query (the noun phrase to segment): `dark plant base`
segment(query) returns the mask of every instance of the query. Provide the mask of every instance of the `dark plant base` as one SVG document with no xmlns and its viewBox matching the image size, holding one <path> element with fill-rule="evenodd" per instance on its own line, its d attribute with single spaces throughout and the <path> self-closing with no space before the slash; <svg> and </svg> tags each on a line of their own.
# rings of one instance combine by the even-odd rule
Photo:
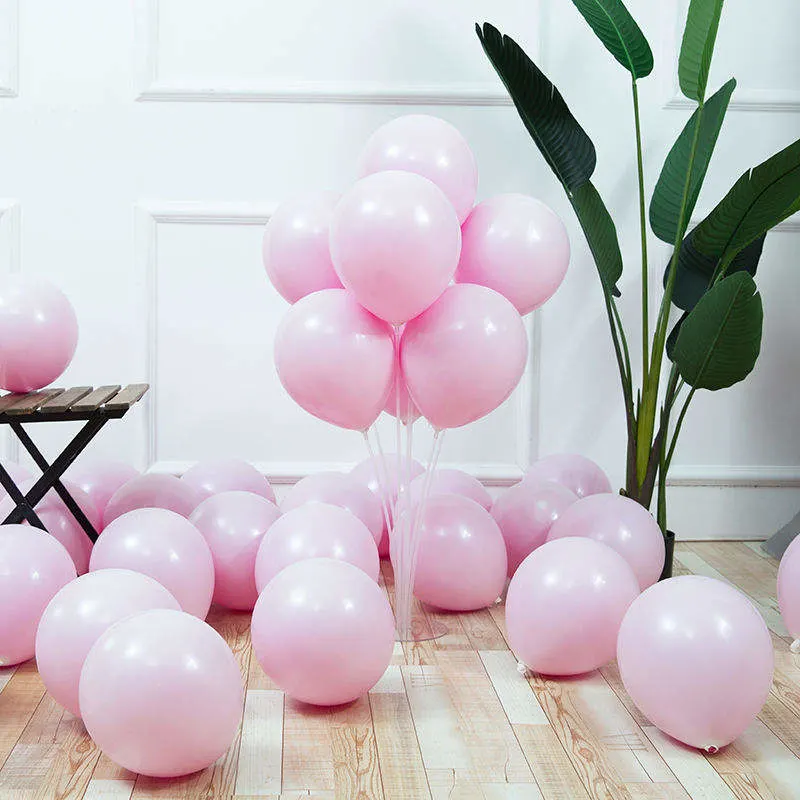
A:
<svg viewBox="0 0 800 800">
<path fill-rule="evenodd" d="M 672 577 L 674 552 L 675 536 L 674 532 L 667 530 L 664 537 L 665 541 L 665 560 L 663 569 L 659 580 L 664 580 Z"/>
</svg>

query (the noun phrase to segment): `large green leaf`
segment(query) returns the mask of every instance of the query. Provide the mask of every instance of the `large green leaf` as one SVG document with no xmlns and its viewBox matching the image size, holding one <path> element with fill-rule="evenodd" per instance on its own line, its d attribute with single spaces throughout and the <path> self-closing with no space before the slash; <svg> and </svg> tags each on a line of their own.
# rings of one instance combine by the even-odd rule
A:
<svg viewBox="0 0 800 800">
<path fill-rule="evenodd" d="M 673 349 L 672 356 L 682 378 L 695 389 L 717 390 L 729 387 L 742 380 L 752 371 L 760 351 L 763 317 L 762 302 L 752 277 L 745 272 L 738 272 L 716 283 L 702 298 L 681 323 Z"/>
<path fill-rule="evenodd" d="M 652 196 L 649 212 L 650 225 L 657 237 L 673 245 L 677 235 L 680 212 L 696 126 L 700 124 L 684 219 L 688 221 L 697 201 L 736 82 L 733 77 L 709 99 L 704 107 L 696 109 L 676 140 L 666 159 Z"/>
<path fill-rule="evenodd" d="M 686 23 L 680 52 L 678 69 L 680 89 L 686 97 L 701 102 L 704 98 L 712 56 L 724 0 L 691 0 L 688 10 Z"/>
<path fill-rule="evenodd" d="M 636 78 L 646 77 L 653 70 L 653 56 L 649 45 L 643 33 L 621 0 L 573 0 L 573 2 L 603 44 L 620 64 L 624 67 Z"/>
<path fill-rule="evenodd" d="M 676 342 L 682 325 L 688 316 L 688 312 L 684 312 L 676 322 L 672 330 L 667 337 L 666 342 L 665 350 L 668 358 L 674 361 L 673 355 Z"/>
<path fill-rule="evenodd" d="M 487 55 L 507 89 L 525 126 L 546 160 L 568 192 L 572 193 L 591 178 L 596 162 L 595 146 L 569 110 L 561 94 L 514 40 L 502 34 L 491 24 L 485 23 L 482 28 L 476 24 L 476 32 Z"/>
<path fill-rule="evenodd" d="M 593 184 L 589 181 L 577 189 L 570 198 L 591 250 L 602 284 L 608 292 L 617 293 L 616 284 L 622 273 L 623 265 L 615 225 L 607 209 Z"/>
</svg>

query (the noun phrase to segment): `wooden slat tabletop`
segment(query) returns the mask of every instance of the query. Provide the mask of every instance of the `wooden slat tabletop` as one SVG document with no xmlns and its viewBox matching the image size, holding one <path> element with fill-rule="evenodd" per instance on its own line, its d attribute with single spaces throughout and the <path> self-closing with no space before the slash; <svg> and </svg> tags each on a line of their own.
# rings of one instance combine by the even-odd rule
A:
<svg viewBox="0 0 800 800">
<path fill-rule="evenodd" d="M 92 392 L 92 386 L 82 386 L 68 389 L 61 394 L 44 402 L 39 410 L 43 413 L 62 413 L 68 410 L 77 402 Z"/>
<path fill-rule="evenodd" d="M 116 394 L 113 398 L 105 403 L 106 410 L 114 411 L 122 410 L 128 408 L 140 400 L 149 389 L 149 384 L 130 384 Z"/>
<path fill-rule="evenodd" d="M 16 402 L 9 405 L 4 409 L 4 413 L 11 415 L 20 416 L 31 413 L 38 409 L 43 403 L 64 393 L 64 389 L 55 388 L 21 394 Z"/>
<path fill-rule="evenodd" d="M 121 388 L 121 385 L 109 385 L 96 388 L 90 393 L 71 406 L 70 412 L 82 412 L 93 411 L 110 400 L 117 395 Z"/>
</svg>

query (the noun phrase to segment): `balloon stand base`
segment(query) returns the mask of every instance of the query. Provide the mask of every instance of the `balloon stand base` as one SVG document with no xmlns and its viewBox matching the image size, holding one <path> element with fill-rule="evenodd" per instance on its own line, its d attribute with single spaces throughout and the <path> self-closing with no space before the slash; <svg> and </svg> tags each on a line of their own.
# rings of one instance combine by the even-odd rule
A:
<svg viewBox="0 0 800 800">
<path fill-rule="evenodd" d="M 447 634 L 448 630 L 447 626 L 439 620 L 433 620 L 423 616 L 414 616 L 411 621 L 410 630 L 406 631 L 396 630 L 395 637 L 396 641 L 401 642 L 419 642 L 435 640 Z"/>
</svg>

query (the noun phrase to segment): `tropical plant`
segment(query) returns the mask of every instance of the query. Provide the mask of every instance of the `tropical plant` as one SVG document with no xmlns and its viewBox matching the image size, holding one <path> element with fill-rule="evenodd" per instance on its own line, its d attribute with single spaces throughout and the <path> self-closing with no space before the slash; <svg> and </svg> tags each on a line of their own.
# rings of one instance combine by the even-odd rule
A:
<svg viewBox="0 0 800 800">
<path fill-rule="evenodd" d="M 679 89 L 696 107 L 667 156 L 651 198 L 648 215 L 646 208 L 639 107 L 638 82 L 653 72 L 653 55 L 645 36 L 621 0 L 571 0 L 605 47 L 631 76 L 633 123 L 635 132 L 641 238 L 641 385 L 635 386 L 629 344 L 617 303 L 623 261 L 613 220 L 591 179 L 597 159 L 593 143 L 570 111 L 558 90 L 515 41 L 488 23 L 475 26 L 483 49 L 506 87 L 524 125 L 562 185 L 581 225 L 596 266 L 621 382 L 627 425 L 626 483 L 622 492 L 649 509 L 657 488 L 657 518 L 662 531 L 667 534 L 666 479 L 686 412 L 697 390 L 721 390 L 743 380 L 752 370 L 760 352 L 763 309 L 754 278 L 767 232 L 800 208 L 800 139 L 742 175 L 708 215 L 690 231 L 689 225 L 736 82 L 733 77 L 708 98 L 706 86 L 724 0 L 690 0 L 678 63 Z M 648 304 L 647 218 L 656 237 L 674 246 L 664 273 L 664 291 L 652 329 Z M 670 330 L 670 310 L 673 305 L 683 313 Z"/>
</svg>

